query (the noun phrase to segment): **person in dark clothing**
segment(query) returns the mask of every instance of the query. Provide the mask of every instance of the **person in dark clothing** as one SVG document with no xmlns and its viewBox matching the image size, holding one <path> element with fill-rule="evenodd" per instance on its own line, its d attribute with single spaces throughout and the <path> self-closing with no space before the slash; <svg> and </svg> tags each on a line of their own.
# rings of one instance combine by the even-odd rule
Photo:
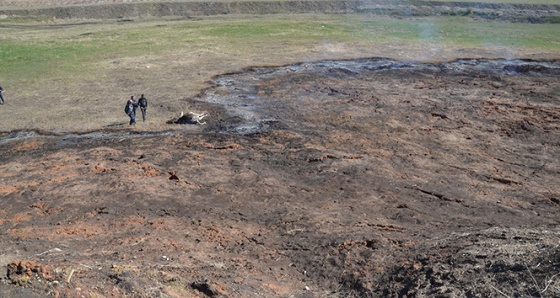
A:
<svg viewBox="0 0 560 298">
<path fill-rule="evenodd" d="M 138 104 L 140 108 L 141 109 L 143 122 L 145 122 L 146 117 L 146 113 L 148 105 L 148 102 L 144 95 L 145 94 L 142 94 L 138 102 Z"/>
<path fill-rule="evenodd" d="M 2 94 L 3 89 L 1 85 L 0 88 L 0 104 L 2 104 L 3 106 L 4 102 L 4 98 Z"/>
<path fill-rule="evenodd" d="M 132 95 L 127 104 L 128 115 L 130 118 L 129 126 L 130 125 L 135 125 L 136 123 L 136 119 L 135 121 L 136 115 L 136 110 L 138 106 L 138 102 L 134 100 L 134 95 L 133 97 Z"/>
</svg>

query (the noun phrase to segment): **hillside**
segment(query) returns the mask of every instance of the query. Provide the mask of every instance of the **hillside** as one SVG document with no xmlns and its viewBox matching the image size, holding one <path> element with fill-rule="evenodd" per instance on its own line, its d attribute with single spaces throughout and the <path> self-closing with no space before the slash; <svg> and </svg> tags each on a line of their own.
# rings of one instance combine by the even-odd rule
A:
<svg viewBox="0 0 560 298">
<path fill-rule="evenodd" d="M 174 1 L 105 1 L 99 0 L 95 2 L 84 0 L 5 1 L 0 1 L 0 15 L 25 17 L 30 16 L 44 16 L 60 19 L 111 19 L 134 18 L 175 17 L 189 17 L 215 15 L 240 14 L 280 14 L 303 13 L 365 13 L 398 17 L 454 16 L 459 15 L 470 16 L 483 19 L 516 22 L 547 23 L 552 22 L 556 23 L 560 22 L 560 5 L 548 4 L 491 3 L 477 2 L 408 1 L 404 0 L 395 1 L 383 0 L 359 1 L 349 0 L 279 1 Z"/>
<path fill-rule="evenodd" d="M 1 73 L 7 104 L 0 106 L 0 232 L 0 297 L 494 297 L 560 297 L 560 61 L 546 34 L 520 42 L 506 38 L 494 48 L 486 35 L 477 36 L 474 43 L 444 42 L 449 32 L 465 39 L 462 30 L 448 31 L 426 23 L 406 22 L 407 26 L 425 25 L 427 30 L 407 31 L 403 21 L 428 16 L 427 21 L 459 14 L 468 18 L 447 19 L 487 24 L 493 40 L 502 32 L 525 34 L 522 26 L 553 31 L 560 7 L 547 4 L 494 4 L 470 2 L 382 1 L 122 2 L 44 1 L 0 1 L 1 29 L 14 35 L 0 37 L 0 50 L 51 51 L 46 55 L 4 55 L 17 62 L 31 57 L 28 63 L 10 63 L 19 84 L 5 85 L 10 74 Z M 150 101 L 147 120 L 129 128 L 120 103 L 123 96 L 145 91 Z M 176 118 L 191 111 L 209 113 L 204 124 L 179 124 Z M 359 43 L 360 38 L 377 33 L 382 29 L 403 35 L 382 35 L 379 42 Z M 334 16 L 368 15 L 340 23 L 328 23 L 322 13 Z M 275 21 L 257 28 L 248 39 L 244 35 L 268 14 L 275 14 Z M 236 31 L 218 26 L 199 32 L 232 15 Z M 25 68 L 32 63 L 49 66 L 38 76 Z M 406 39 L 429 33 L 438 30 L 415 45 Z M 294 22 L 284 22 L 294 14 L 304 14 Z M 371 27 L 356 28 L 362 19 Z"/>
</svg>

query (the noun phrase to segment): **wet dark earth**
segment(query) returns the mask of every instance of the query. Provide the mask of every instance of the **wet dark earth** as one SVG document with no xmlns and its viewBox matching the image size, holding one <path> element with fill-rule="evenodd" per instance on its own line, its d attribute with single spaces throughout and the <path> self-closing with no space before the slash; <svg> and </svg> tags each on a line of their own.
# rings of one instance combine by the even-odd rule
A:
<svg viewBox="0 0 560 298">
<path fill-rule="evenodd" d="M 6 268 L 0 284 L 0 297 L 464 297 L 556 297 L 560 295 L 560 234 L 558 214 L 560 199 L 560 61 L 463 59 L 447 63 L 415 63 L 376 58 L 343 61 L 323 61 L 276 67 L 255 67 L 213 78 L 213 87 L 188 100 L 194 108 L 209 111 L 206 125 L 171 125 L 168 132 L 148 133 L 114 130 L 58 135 L 41 132 L 10 132 L 0 137 L 0 246 L 0 265 Z"/>
</svg>

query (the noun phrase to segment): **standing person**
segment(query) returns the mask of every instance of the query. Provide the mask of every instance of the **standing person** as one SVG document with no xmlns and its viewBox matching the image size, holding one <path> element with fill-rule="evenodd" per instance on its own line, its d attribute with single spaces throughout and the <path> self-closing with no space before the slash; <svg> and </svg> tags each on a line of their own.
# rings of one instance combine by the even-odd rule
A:
<svg viewBox="0 0 560 298">
<path fill-rule="evenodd" d="M 141 110 L 142 114 L 143 122 L 145 122 L 147 108 L 148 106 L 148 102 L 144 95 L 145 94 L 142 94 L 138 102 L 138 104 Z"/>
<path fill-rule="evenodd" d="M 4 105 L 2 104 L 4 104 L 4 99 L 2 93 L 3 89 L 1 85 L 0 88 L 0 102 L 1 100 L 0 104 Z"/>
<path fill-rule="evenodd" d="M 135 125 L 136 123 L 136 119 L 135 121 L 136 115 L 136 109 L 138 106 L 138 102 L 134 100 L 134 96 L 130 96 L 132 97 L 129 99 L 125 108 L 125 111 L 130 118 L 129 126 L 130 125 Z"/>
</svg>

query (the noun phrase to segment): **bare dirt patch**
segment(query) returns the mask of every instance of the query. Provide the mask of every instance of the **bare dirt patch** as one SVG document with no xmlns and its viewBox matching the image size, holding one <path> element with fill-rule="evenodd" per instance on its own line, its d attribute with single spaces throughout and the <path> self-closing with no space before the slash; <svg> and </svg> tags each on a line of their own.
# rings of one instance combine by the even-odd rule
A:
<svg viewBox="0 0 560 298">
<path fill-rule="evenodd" d="M 325 61 L 274 68 L 254 68 L 214 78 L 215 85 L 191 101 L 212 115 L 198 132 L 178 130 L 149 134 L 123 131 L 104 131 L 73 135 L 42 135 L 17 132 L 3 134 L 0 144 L 0 182 L 4 185 L 0 209 L 5 219 L 0 223 L 3 266 L 22 268 L 2 278 L 1 293 L 69 297 L 83 296 L 104 297 L 338 297 L 405 297 L 439 296 L 444 297 L 559 296 L 560 234 L 558 227 L 560 132 L 560 83 L 554 61 L 459 60 L 453 63 L 413 64 L 384 59 L 367 59 L 355 61 Z"/>
</svg>

